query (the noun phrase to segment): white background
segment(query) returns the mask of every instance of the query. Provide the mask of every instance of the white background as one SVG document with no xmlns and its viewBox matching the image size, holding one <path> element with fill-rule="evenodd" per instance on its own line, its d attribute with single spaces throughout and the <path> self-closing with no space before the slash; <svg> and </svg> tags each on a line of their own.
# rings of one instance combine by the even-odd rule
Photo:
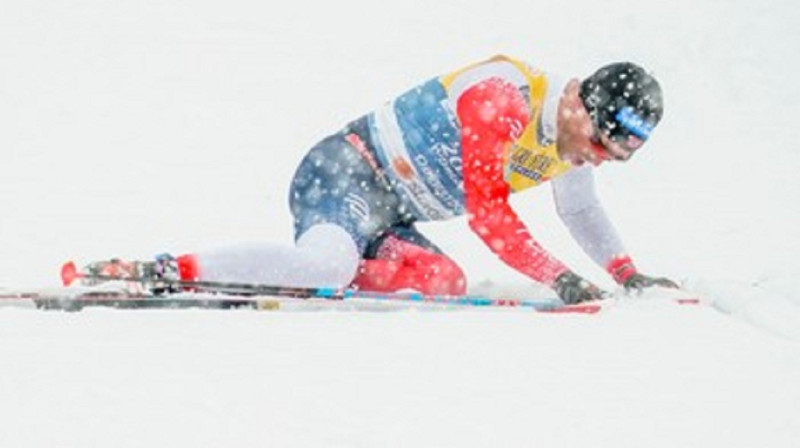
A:
<svg viewBox="0 0 800 448">
<path fill-rule="evenodd" d="M 587 319 L 543 318 L 504 313 L 259 315 L 124 313 L 43 314 L 27 310 L 0 310 L 0 423 L 3 446 L 49 446 L 60 440 L 70 446 L 137 446 L 170 443 L 307 446 L 484 446 L 489 445 L 612 446 L 794 446 L 800 437 L 798 397 L 800 313 L 798 309 L 800 154 L 794 137 L 800 98 L 798 51 L 800 8 L 795 1 L 611 1 L 380 2 L 136 1 L 3 1 L 0 12 L 0 286 L 56 285 L 58 268 L 66 259 L 147 258 L 164 251 L 180 253 L 251 240 L 290 241 L 292 233 L 286 197 L 293 169 L 309 147 L 350 120 L 424 80 L 503 52 L 562 75 L 583 77 L 609 61 L 632 60 L 655 72 L 665 92 L 665 117 L 648 144 L 630 163 L 600 168 L 597 178 L 603 202 L 642 270 L 672 277 L 702 292 L 743 321 L 709 309 L 695 311 L 630 307 Z M 423 230 L 463 265 L 475 290 L 485 286 L 548 295 L 496 260 L 461 220 L 424 226 Z M 614 286 L 577 248 L 555 216 L 547 187 L 514 198 L 514 204 L 537 238 L 569 265 L 607 289 Z"/>
</svg>

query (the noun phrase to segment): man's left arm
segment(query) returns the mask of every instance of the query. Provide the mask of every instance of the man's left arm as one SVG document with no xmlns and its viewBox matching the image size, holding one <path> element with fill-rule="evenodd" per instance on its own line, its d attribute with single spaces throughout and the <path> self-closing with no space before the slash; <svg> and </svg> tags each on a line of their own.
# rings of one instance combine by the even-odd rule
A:
<svg viewBox="0 0 800 448">
<path fill-rule="evenodd" d="M 638 289 L 653 286 L 677 287 L 678 285 L 668 279 L 652 277 L 639 273 L 631 257 L 625 249 L 618 234 L 605 212 L 596 194 L 592 166 L 586 165 L 574 169 L 553 180 L 553 191 L 558 214 L 582 249 L 599 265 L 611 275 L 617 283 L 628 289 Z"/>
</svg>

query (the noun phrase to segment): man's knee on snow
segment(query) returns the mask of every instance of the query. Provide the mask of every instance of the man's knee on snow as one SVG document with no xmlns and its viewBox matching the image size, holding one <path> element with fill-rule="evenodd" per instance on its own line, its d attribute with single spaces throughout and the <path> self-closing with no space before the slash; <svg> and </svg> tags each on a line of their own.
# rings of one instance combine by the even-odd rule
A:
<svg viewBox="0 0 800 448">
<path fill-rule="evenodd" d="M 377 253 L 376 259 L 363 260 L 360 265 L 358 273 L 353 283 L 354 287 L 367 291 L 388 292 L 406 289 L 413 289 L 426 294 L 437 294 L 460 295 L 466 292 L 466 277 L 460 267 L 449 257 L 395 237 L 389 237 L 381 245 Z"/>
<path fill-rule="evenodd" d="M 450 258 L 443 255 L 433 254 L 425 263 L 426 271 L 422 274 L 427 294 L 438 294 L 461 295 L 466 293 L 466 289 L 467 283 L 465 274 L 458 264 Z"/>
<path fill-rule="evenodd" d="M 360 258 L 357 246 L 351 235 L 341 226 L 333 224 L 320 224 L 312 227 L 298 238 L 297 247 L 302 250 L 308 259 L 307 265 L 316 282 L 327 287 L 345 287 L 351 283 L 357 272 Z"/>
</svg>

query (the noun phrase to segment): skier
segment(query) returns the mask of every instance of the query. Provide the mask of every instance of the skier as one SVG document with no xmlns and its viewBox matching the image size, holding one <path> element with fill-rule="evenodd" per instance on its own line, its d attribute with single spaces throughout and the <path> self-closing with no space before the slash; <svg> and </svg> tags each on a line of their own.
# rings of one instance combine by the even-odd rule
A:
<svg viewBox="0 0 800 448">
<path fill-rule="evenodd" d="M 508 56 L 498 56 L 424 83 L 349 124 L 313 147 L 301 162 L 291 184 L 289 201 L 294 220 L 296 244 L 289 246 L 266 244 L 235 247 L 177 257 L 161 256 L 146 265 L 150 274 L 190 280 L 250 282 L 298 287 L 348 287 L 381 292 L 411 288 L 427 294 L 464 294 L 468 283 L 461 268 L 415 228 L 415 223 L 466 216 L 470 227 L 501 260 L 533 280 L 551 287 L 566 304 L 603 298 L 603 291 L 571 270 L 536 241 L 508 203 L 509 195 L 550 181 L 559 215 L 583 250 L 627 290 L 655 286 L 678 287 L 673 281 L 640 274 L 598 201 L 593 184 L 594 168 L 607 161 L 626 161 L 639 150 L 663 115 L 662 92 L 656 80 L 639 66 L 626 62 L 609 64 L 583 80 L 559 78 Z M 101 272 L 115 263 L 101 262 L 86 267 L 89 272 Z"/>
</svg>

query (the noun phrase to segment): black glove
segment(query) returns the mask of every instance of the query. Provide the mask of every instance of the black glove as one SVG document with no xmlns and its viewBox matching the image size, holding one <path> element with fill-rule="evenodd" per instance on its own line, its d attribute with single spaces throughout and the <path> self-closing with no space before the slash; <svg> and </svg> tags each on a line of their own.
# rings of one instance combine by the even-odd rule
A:
<svg viewBox="0 0 800 448">
<path fill-rule="evenodd" d="M 601 300 L 605 298 L 605 292 L 581 277 L 571 271 L 567 271 L 559 276 L 554 283 L 553 288 L 561 300 L 568 305 L 575 304 L 591 300 Z"/>
<path fill-rule="evenodd" d="M 642 289 L 654 286 L 660 286 L 670 288 L 679 288 L 679 285 L 669 279 L 661 277 L 652 277 L 639 273 L 635 273 L 626 280 L 623 285 L 627 291 L 634 290 L 638 292 L 642 292 Z"/>
</svg>

